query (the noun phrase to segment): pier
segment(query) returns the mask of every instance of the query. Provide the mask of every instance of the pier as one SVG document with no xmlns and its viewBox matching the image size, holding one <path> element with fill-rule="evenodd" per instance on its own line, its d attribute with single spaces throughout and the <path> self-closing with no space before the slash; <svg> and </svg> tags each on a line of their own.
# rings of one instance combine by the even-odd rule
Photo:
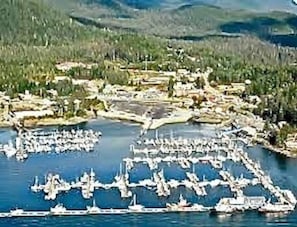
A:
<svg viewBox="0 0 297 227">
<path fill-rule="evenodd" d="M 107 209 L 103 209 L 99 208 L 98 212 L 91 212 L 87 209 L 83 210 L 65 210 L 57 212 L 49 211 L 26 211 L 21 209 L 13 210 L 9 212 L 0 212 L 0 218 L 12 218 L 35 217 L 48 217 L 61 216 L 59 217 L 66 216 L 83 216 L 106 215 L 113 215 L 136 214 L 147 214 L 170 213 L 185 213 L 202 212 L 206 212 L 211 209 L 207 207 L 202 210 L 201 211 L 200 207 L 194 204 L 192 207 L 182 207 L 174 209 L 170 208 L 142 208 L 141 210 L 121 209 L 112 209 L 114 208 Z"/>
</svg>

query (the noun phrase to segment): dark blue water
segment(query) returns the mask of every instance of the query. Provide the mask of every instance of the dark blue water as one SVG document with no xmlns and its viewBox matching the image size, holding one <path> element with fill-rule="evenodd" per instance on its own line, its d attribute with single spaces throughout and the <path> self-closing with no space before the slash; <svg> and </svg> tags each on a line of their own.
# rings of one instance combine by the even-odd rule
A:
<svg viewBox="0 0 297 227">
<path fill-rule="evenodd" d="M 63 203 L 67 208 L 82 209 L 91 204 L 92 200 L 84 200 L 79 191 L 73 190 L 58 196 L 57 201 L 44 201 L 42 193 L 32 193 L 29 188 L 34 180 L 34 176 L 38 176 L 41 182 L 47 173 L 59 173 L 63 179 L 70 181 L 81 175 L 85 171 L 89 171 L 92 167 L 101 182 L 108 183 L 112 182 L 115 174 L 119 172 L 121 160 L 129 155 L 129 146 L 139 134 L 139 126 L 104 120 L 97 120 L 78 127 L 88 129 L 100 130 L 103 134 L 102 140 L 96 147 L 95 152 L 89 153 L 40 154 L 32 155 L 23 164 L 12 159 L 8 161 L 4 155 L 0 154 L 0 211 L 8 211 L 16 207 L 28 210 L 47 210 L 58 202 Z M 267 225 L 272 226 L 297 226 L 297 212 L 284 217 L 272 218 L 261 216 L 254 211 L 225 218 L 211 217 L 208 213 L 194 214 L 160 214 L 128 215 L 116 215 L 89 217 L 57 217 L 1 219 L 0 226 L 263 226 Z M 297 183 L 295 175 L 297 174 L 297 160 L 283 158 L 260 148 L 256 147 L 248 149 L 250 156 L 256 160 L 260 160 L 264 170 L 269 173 L 275 183 L 281 187 L 290 189 L 297 195 Z M 180 192 L 191 202 L 196 202 L 206 205 L 213 205 L 223 196 L 231 196 L 230 190 L 226 187 L 207 188 L 208 197 L 197 197 L 194 192 L 183 187 L 172 190 L 172 195 L 167 199 L 158 199 L 155 192 L 145 189 L 133 189 L 132 191 L 137 194 L 137 201 L 148 207 L 162 207 L 168 202 L 176 202 Z M 215 130 L 210 126 L 202 126 L 187 124 L 180 124 L 162 127 L 159 131 L 159 136 L 169 136 L 172 131 L 174 136 L 194 137 L 215 135 Z M 118 191 L 114 190 L 97 190 L 94 195 L 98 205 L 103 208 L 124 208 L 130 203 L 130 199 L 122 200 Z M 205 178 L 211 180 L 219 177 L 218 173 L 207 164 L 197 164 L 194 169 L 200 179 Z M 163 166 L 165 178 L 181 180 L 185 178 L 185 171 L 173 164 L 169 166 L 165 164 Z M 150 177 L 151 173 L 146 165 L 139 165 L 130 172 L 130 181 L 134 182 Z M 242 171 L 245 178 L 253 177 L 242 165 L 231 163 L 225 163 L 234 176 L 239 176 Z M 0 132 L 0 142 L 4 143 L 16 136 L 14 131 L 3 128 Z M 260 187 L 247 187 L 244 192 L 248 195 L 270 195 Z M 150 132 L 148 136 L 154 136 L 154 132 Z"/>
</svg>

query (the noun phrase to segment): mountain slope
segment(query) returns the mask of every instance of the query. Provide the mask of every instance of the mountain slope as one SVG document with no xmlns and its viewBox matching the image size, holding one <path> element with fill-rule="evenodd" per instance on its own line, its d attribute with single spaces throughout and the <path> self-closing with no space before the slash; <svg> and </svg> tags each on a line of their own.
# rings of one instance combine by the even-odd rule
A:
<svg viewBox="0 0 297 227">
<path fill-rule="evenodd" d="M 297 12 L 297 6 L 293 4 L 291 0 L 235 0 L 149 0 L 151 1 L 145 0 L 44 0 L 62 6 L 63 9 L 68 9 L 76 4 L 81 4 L 92 5 L 96 4 L 101 7 L 106 7 L 112 10 L 115 9 L 114 5 L 124 5 L 133 9 L 170 9 L 177 8 L 183 5 L 198 5 L 202 3 L 210 5 L 217 6 L 228 9 L 239 9 L 257 11 L 274 11 L 272 10 Z"/>
<path fill-rule="evenodd" d="M 23 43 L 33 45 L 47 45 L 54 44 L 58 42 L 65 42 L 75 40 L 79 36 L 82 29 L 79 26 L 66 16 L 48 7 L 39 1 L 31 0 L 2 0 L 0 6 L 0 32 L 0 42 L 6 44 Z"/>
<path fill-rule="evenodd" d="M 240 10 L 229 10 L 209 5 L 202 4 L 198 5 L 185 5 L 175 9 L 165 10 L 154 9 L 148 10 L 140 10 L 133 13 L 130 17 L 122 18 L 113 15 L 105 16 L 99 15 L 89 18 L 91 22 L 96 23 L 101 27 L 107 27 L 115 29 L 121 28 L 132 31 L 168 37 L 199 37 L 207 35 L 237 34 L 251 34 L 259 36 L 271 34 L 290 34 L 297 29 L 297 17 L 293 14 L 282 12 L 269 12 L 263 13 Z"/>
</svg>

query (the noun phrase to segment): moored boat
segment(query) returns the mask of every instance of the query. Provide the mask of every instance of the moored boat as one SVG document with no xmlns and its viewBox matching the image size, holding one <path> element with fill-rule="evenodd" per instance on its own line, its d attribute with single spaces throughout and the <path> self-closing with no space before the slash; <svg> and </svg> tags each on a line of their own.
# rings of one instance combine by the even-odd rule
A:
<svg viewBox="0 0 297 227">
<path fill-rule="evenodd" d="M 136 197 L 136 193 L 135 195 L 134 193 L 133 198 L 129 206 L 128 207 L 129 210 L 133 212 L 142 212 L 144 210 L 144 206 L 140 204 L 137 204 Z"/>
</svg>

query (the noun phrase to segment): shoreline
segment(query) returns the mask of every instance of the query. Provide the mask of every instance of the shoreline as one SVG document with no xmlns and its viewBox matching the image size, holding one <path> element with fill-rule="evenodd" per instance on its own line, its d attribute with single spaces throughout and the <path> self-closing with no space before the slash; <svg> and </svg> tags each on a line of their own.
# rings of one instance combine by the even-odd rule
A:
<svg viewBox="0 0 297 227">
<path fill-rule="evenodd" d="M 179 110 L 174 112 L 172 116 L 167 117 L 158 119 L 154 119 L 130 113 L 119 111 L 97 111 L 97 116 L 98 116 L 109 119 L 116 120 L 121 120 L 135 122 L 141 124 L 141 126 L 144 131 L 147 130 L 153 130 L 163 126 L 167 124 L 184 123 L 188 122 L 193 117 L 191 112 L 182 110 Z"/>
<path fill-rule="evenodd" d="M 24 122 L 24 126 L 28 128 L 33 128 L 43 126 L 61 126 L 63 125 L 68 126 L 75 125 L 88 122 L 88 121 L 92 119 L 80 117 L 75 117 L 73 118 L 68 119 L 60 118 L 51 118 L 39 119 L 25 120 Z"/>
<path fill-rule="evenodd" d="M 279 148 L 274 147 L 270 145 L 260 145 L 264 148 L 268 150 L 277 154 L 280 154 L 285 156 L 289 158 L 293 158 L 296 159 L 297 157 L 297 153 L 294 153 L 290 151 Z"/>
<path fill-rule="evenodd" d="M 172 124 L 185 123 L 193 119 L 193 115 L 191 112 L 183 110 L 177 110 L 172 116 L 158 119 L 153 119 L 131 113 L 124 112 L 120 111 L 97 111 L 97 117 L 92 116 L 90 115 L 86 117 L 75 117 L 67 119 L 63 118 L 54 118 L 32 119 L 24 121 L 24 126 L 31 129 L 36 127 L 57 126 L 71 126 L 83 123 L 86 123 L 100 118 L 101 117 L 107 119 L 122 121 L 133 122 L 139 124 L 142 129 L 142 133 L 148 130 L 154 130 L 168 124 Z M 263 148 L 275 153 L 283 155 L 288 158 L 297 158 L 297 153 L 270 145 L 264 140 L 256 140 L 255 143 L 259 145 Z M 197 121 L 197 119 L 193 120 L 194 123 L 203 124 L 209 124 L 216 125 L 220 124 L 218 121 L 207 118 L 206 117 L 206 121 L 203 117 L 203 121 Z M 0 124 L 0 128 L 3 129 L 7 128 L 8 129 L 14 126 L 10 123 L 3 120 Z"/>
<path fill-rule="evenodd" d="M 297 157 L 297 153 L 292 153 L 294 152 L 285 149 L 270 145 L 266 140 L 260 139 L 262 140 L 258 139 L 254 141 L 254 144 L 259 145 L 263 148 L 269 151 L 273 152 L 277 154 L 283 155 L 288 158 L 292 158 L 296 159 Z"/>
</svg>

